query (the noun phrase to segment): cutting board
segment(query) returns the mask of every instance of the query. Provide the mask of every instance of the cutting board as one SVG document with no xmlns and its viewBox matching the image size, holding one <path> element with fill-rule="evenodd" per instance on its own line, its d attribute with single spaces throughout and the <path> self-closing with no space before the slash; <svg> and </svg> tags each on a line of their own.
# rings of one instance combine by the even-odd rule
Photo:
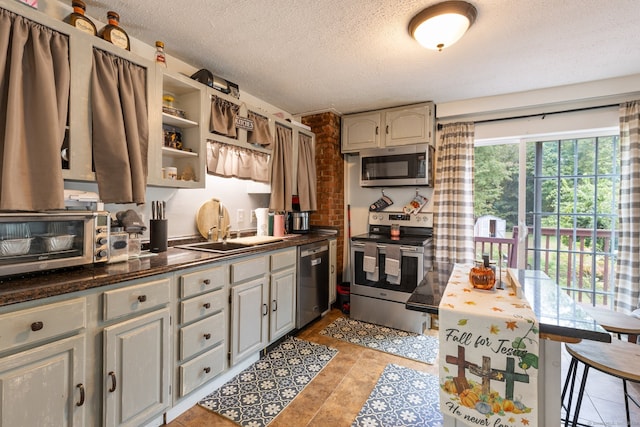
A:
<svg viewBox="0 0 640 427">
<path fill-rule="evenodd" d="M 266 236 L 246 236 L 241 238 L 230 239 L 229 242 L 239 243 L 248 245 L 248 246 L 274 242 L 281 241 L 284 239 L 282 237 Z"/>
<path fill-rule="evenodd" d="M 227 210 L 218 199 L 213 198 L 205 202 L 198 210 L 196 216 L 196 222 L 198 230 L 204 238 L 209 238 L 209 231 L 215 226 L 216 228 L 212 230 L 212 239 L 217 240 L 221 230 L 225 230 L 229 225 L 229 214 Z M 222 219 L 220 216 L 220 211 L 222 208 Z"/>
</svg>

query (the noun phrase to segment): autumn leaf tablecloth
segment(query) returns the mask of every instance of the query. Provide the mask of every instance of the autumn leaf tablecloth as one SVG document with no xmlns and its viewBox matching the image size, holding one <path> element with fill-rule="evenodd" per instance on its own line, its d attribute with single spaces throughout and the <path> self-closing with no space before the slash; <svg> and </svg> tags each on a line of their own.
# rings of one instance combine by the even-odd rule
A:
<svg viewBox="0 0 640 427">
<path fill-rule="evenodd" d="M 470 426 L 497 426 L 510 427 L 537 426 L 539 330 L 537 319 L 526 299 L 517 297 L 511 289 L 486 291 L 474 289 L 469 280 L 469 272 L 472 266 L 458 264 L 454 268 L 439 306 L 440 374 L 440 408 L 443 414 L 453 417 Z"/>
</svg>

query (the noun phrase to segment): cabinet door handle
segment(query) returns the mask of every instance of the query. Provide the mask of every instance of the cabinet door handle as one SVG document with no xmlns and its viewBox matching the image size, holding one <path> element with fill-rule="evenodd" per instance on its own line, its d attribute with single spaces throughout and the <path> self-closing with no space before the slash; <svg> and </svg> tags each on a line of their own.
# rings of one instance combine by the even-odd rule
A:
<svg viewBox="0 0 640 427">
<path fill-rule="evenodd" d="M 277 300 L 273 299 L 275 300 L 272 300 L 273 309 L 272 310 L 273 312 L 277 311 Z"/>
<path fill-rule="evenodd" d="M 389 134 L 389 127 L 387 124 L 385 131 L 386 134 Z"/>
<path fill-rule="evenodd" d="M 111 386 L 108 390 L 109 392 L 113 392 L 115 391 L 117 386 L 116 377 L 115 373 L 112 371 L 111 370 L 108 374 L 111 379 Z"/>
<path fill-rule="evenodd" d="M 375 135 L 378 135 L 379 133 L 379 128 L 380 127 L 376 126 L 375 131 Z"/>
<path fill-rule="evenodd" d="M 146 295 L 141 295 L 139 296 L 138 296 L 137 300 L 141 303 L 145 302 L 147 299 Z"/>
<path fill-rule="evenodd" d="M 203 369 L 206 374 L 209 374 L 211 370 L 211 368 L 210 367 L 206 367 Z"/>
<path fill-rule="evenodd" d="M 76 386 L 79 390 L 80 394 L 80 400 L 76 404 L 77 407 L 83 406 L 83 405 L 85 401 L 85 389 L 83 384 L 81 383 Z"/>
<path fill-rule="evenodd" d="M 335 266 L 333 265 L 331 265 L 331 273 L 334 273 L 335 271 Z"/>
<path fill-rule="evenodd" d="M 209 303 L 204 303 L 203 306 L 205 309 L 209 309 L 211 306 L 211 304 Z"/>
<path fill-rule="evenodd" d="M 263 316 L 266 316 L 268 313 L 268 307 L 266 303 L 264 304 L 263 305 Z"/>
<path fill-rule="evenodd" d="M 205 340 L 209 340 L 211 338 L 211 334 L 209 333 L 208 333 L 204 334 L 204 336 Z"/>
<path fill-rule="evenodd" d="M 205 285 L 209 285 L 211 283 L 210 279 L 204 279 L 203 282 Z"/>
<path fill-rule="evenodd" d="M 38 321 L 31 323 L 31 330 L 35 332 L 40 330 L 43 329 L 43 322 L 39 321 Z"/>
</svg>

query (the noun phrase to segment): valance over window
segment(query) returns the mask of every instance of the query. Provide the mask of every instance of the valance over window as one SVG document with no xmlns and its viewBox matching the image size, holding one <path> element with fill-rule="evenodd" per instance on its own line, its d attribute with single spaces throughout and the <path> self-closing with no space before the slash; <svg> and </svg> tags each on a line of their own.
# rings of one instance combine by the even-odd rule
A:
<svg viewBox="0 0 640 427">
<path fill-rule="evenodd" d="M 93 49 L 92 91 L 93 157 L 100 198 L 105 203 L 144 203 L 147 178 L 147 159 L 149 134 L 148 125 L 148 112 L 146 90 L 146 69 L 102 50 Z"/>
<path fill-rule="evenodd" d="M 66 36 L 4 9 L 0 10 L 0 209 L 11 210 L 35 211 L 64 208 L 64 203 L 61 152 L 67 119 L 70 79 L 69 44 Z"/>
<path fill-rule="evenodd" d="M 259 182 L 269 182 L 269 171 L 268 167 L 269 159 L 269 155 L 267 154 L 215 141 L 207 141 L 207 171 L 209 174 L 227 177 L 236 177 L 242 179 L 250 179 Z"/>
</svg>

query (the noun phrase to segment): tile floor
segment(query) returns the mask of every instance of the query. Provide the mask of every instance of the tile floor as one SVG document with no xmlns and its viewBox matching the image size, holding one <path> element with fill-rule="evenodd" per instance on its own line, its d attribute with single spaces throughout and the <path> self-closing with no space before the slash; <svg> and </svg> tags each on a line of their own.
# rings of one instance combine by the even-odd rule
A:
<svg viewBox="0 0 640 427">
<path fill-rule="evenodd" d="M 270 427 L 310 426 L 319 427 L 348 427 L 357 415 L 387 364 L 392 363 L 437 375 L 437 365 L 429 365 L 354 345 L 318 334 L 322 329 L 342 314 L 335 308 L 328 315 L 312 324 L 298 334 L 300 338 L 330 346 L 340 351 L 331 362 L 301 394 L 271 423 Z M 583 400 L 580 421 L 587 426 L 617 427 L 626 425 L 621 381 L 591 369 L 587 385 L 587 396 Z M 236 426 L 232 422 L 199 406 L 195 406 L 167 425 L 167 427 L 219 427 Z M 640 410 L 631 403 L 632 425 L 640 425 Z M 629 384 L 630 393 L 640 399 L 640 385 Z M 562 368 L 564 374 L 568 368 L 570 358 L 564 353 Z M 559 400 L 562 390 L 557 390 Z"/>
</svg>

